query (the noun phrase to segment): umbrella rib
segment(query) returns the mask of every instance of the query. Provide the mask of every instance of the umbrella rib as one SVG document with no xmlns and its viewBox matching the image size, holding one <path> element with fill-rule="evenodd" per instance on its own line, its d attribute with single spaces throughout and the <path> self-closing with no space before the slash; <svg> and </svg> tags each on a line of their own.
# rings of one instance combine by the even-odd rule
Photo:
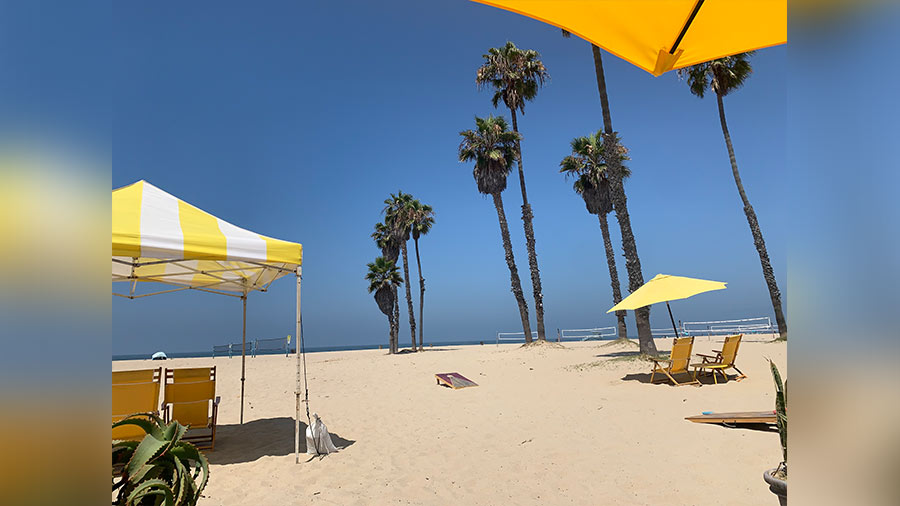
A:
<svg viewBox="0 0 900 506">
<path fill-rule="evenodd" d="M 669 53 L 674 55 L 687 31 L 690 27 L 696 16 L 700 8 L 704 2 L 704 0 L 698 0 L 694 7 L 690 15 L 678 36 L 669 52 Z"/>
</svg>

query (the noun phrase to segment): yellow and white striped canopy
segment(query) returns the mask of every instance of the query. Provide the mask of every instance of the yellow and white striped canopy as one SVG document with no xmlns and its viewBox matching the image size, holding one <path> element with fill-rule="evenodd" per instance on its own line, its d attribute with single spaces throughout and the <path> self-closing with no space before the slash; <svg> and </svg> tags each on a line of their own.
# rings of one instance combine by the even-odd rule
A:
<svg viewBox="0 0 900 506">
<path fill-rule="evenodd" d="M 135 281 L 151 281 L 204 290 L 248 293 L 253 290 L 265 290 L 272 281 L 295 271 L 302 264 L 302 248 L 300 244 L 274 239 L 237 227 L 177 198 L 145 181 L 140 181 L 112 191 L 112 281 L 132 282 L 131 294 L 133 298 Z"/>
</svg>

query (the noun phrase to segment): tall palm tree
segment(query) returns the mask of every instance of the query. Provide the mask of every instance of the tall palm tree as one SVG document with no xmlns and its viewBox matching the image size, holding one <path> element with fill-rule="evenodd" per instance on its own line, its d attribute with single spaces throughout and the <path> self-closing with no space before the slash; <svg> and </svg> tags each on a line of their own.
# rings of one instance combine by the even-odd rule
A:
<svg viewBox="0 0 900 506">
<path fill-rule="evenodd" d="M 505 118 L 491 116 L 480 118 L 475 116 L 476 129 L 459 132 L 462 138 L 458 151 L 460 162 L 475 162 L 473 174 L 479 193 L 492 196 L 498 218 L 505 253 L 505 257 L 510 273 L 511 289 L 517 302 L 526 343 L 532 343 L 527 304 L 524 297 L 510 239 L 508 225 L 503 205 L 501 194 L 507 187 L 507 178 L 516 159 L 518 146 L 519 134 L 509 130 Z"/>
<path fill-rule="evenodd" d="M 607 215 L 614 210 L 610 194 L 606 158 L 603 149 L 603 134 L 599 131 L 588 136 L 573 139 L 571 143 L 572 154 L 565 157 L 560 164 L 560 172 L 576 178 L 573 188 L 583 199 L 589 213 L 597 215 L 599 219 L 607 260 L 614 304 L 618 304 L 622 298 L 613 247 L 609 232 Z M 616 311 L 619 339 L 627 339 L 627 329 L 625 321 L 626 311 Z M 623 165 L 623 177 L 629 177 L 630 171 Z"/>
<path fill-rule="evenodd" d="M 424 235 L 428 234 L 434 223 L 434 212 L 431 206 L 421 203 L 419 200 L 415 199 L 408 204 L 408 211 L 411 224 L 412 236 L 414 241 L 419 279 L 420 295 L 419 322 L 418 320 L 419 338 L 419 349 L 423 350 L 423 330 L 424 326 L 423 315 L 425 284 L 425 280 L 422 274 L 421 263 L 419 249 L 419 238 Z"/>
<path fill-rule="evenodd" d="M 394 262 L 386 259 L 382 256 L 376 258 L 374 262 L 367 264 L 368 270 L 365 278 L 369 281 L 368 293 L 373 293 L 376 302 L 379 308 L 388 318 L 391 331 L 391 346 L 389 346 L 389 353 L 393 354 L 397 351 L 393 341 L 394 330 L 397 326 L 393 314 L 393 309 L 396 296 L 396 285 L 402 283 L 398 270 Z"/>
<path fill-rule="evenodd" d="M 398 190 L 398 194 L 391 194 L 389 198 L 384 200 L 385 207 L 383 211 L 385 215 L 385 223 L 390 226 L 399 243 L 402 254 L 403 264 L 403 269 L 411 335 L 411 351 L 416 352 L 416 326 L 409 277 L 409 265 L 407 244 L 411 234 L 411 222 L 407 205 L 413 200 L 411 195 Z"/>
<path fill-rule="evenodd" d="M 725 96 L 741 87 L 751 75 L 752 69 L 749 59 L 754 52 L 748 52 L 725 57 L 678 70 L 679 76 L 685 79 L 692 93 L 702 99 L 707 89 L 713 91 L 716 95 L 720 122 L 731 165 L 732 173 L 761 264 L 764 278 L 768 288 L 781 338 L 787 340 L 787 327 L 780 294 L 757 217 L 743 186 L 726 120 L 723 100 Z"/>
<path fill-rule="evenodd" d="M 393 262 L 395 265 L 399 255 L 399 244 L 391 227 L 382 223 L 376 223 L 375 230 L 371 235 L 382 252 L 383 257 L 388 261 Z M 397 353 L 399 346 L 398 340 L 399 336 L 399 304 L 397 294 L 397 287 L 396 284 L 392 286 L 392 299 L 393 303 L 392 314 L 392 322 L 390 344 L 391 353 Z"/>
<path fill-rule="evenodd" d="M 625 169 L 618 157 L 612 157 L 608 164 L 610 195 L 620 228 L 623 250 L 625 256 L 629 285 L 629 292 L 634 292 L 644 284 L 640 261 L 627 207 L 627 199 L 624 188 Z M 601 53 L 598 46 L 591 44 L 596 77 L 600 98 L 603 122 L 603 141 L 606 152 L 628 152 L 620 142 L 617 134 L 613 129 Z M 641 355 L 658 356 L 658 351 L 652 336 L 650 321 L 650 307 L 638 308 L 634 313 Z M 563 36 L 568 37 L 569 33 L 563 30 Z"/>
<path fill-rule="evenodd" d="M 483 54 L 484 62 L 476 71 L 476 82 L 480 89 L 488 85 L 496 91 L 491 99 L 495 109 L 501 101 L 510 109 L 513 131 L 518 135 L 517 111 L 524 113 L 525 102 L 535 99 L 538 90 L 549 77 L 537 51 L 519 49 L 511 41 L 502 47 L 489 49 L 487 54 Z M 544 312 L 541 281 L 536 252 L 533 225 L 533 212 L 528 202 L 519 136 L 516 141 L 516 153 L 518 164 L 518 172 L 523 204 L 522 213 L 535 305 L 538 340 L 545 340 Z"/>
</svg>

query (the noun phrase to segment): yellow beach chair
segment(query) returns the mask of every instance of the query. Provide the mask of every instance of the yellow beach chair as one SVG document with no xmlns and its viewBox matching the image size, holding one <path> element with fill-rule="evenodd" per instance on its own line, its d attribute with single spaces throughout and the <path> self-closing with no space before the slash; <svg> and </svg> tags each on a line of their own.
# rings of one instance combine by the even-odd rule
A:
<svg viewBox="0 0 900 506">
<path fill-rule="evenodd" d="M 214 449 L 218 405 L 221 398 L 215 395 L 216 377 L 216 367 L 179 369 L 166 369 L 166 381 L 164 399 L 162 406 L 166 423 L 176 420 L 189 428 L 183 440 L 192 442 L 199 448 Z"/>
<path fill-rule="evenodd" d="M 682 337 L 674 340 L 669 360 L 661 360 L 651 359 L 654 363 L 651 375 L 650 382 L 654 383 L 654 377 L 657 372 L 666 375 L 660 379 L 664 381 L 668 378 L 675 386 L 680 386 L 699 383 L 695 377 L 691 379 L 688 367 L 690 360 L 694 337 Z M 691 381 L 679 382 L 674 378 L 675 374 L 686 374 Z"/>
<path fill-rule="evenodd" d="M 162 372 L 161 368 L 154 369 L 112 372 L 111 402 L 112 406 L 112 424 L 132 414 L 139 413 L 158 413 L 157 406 L 158 406 Z M 145 433 L 140 427 L 132 425 L 126 425 L 112 429 L 112 440 L 139 440 L 144 438 Z"/>
<path fill-rule="evenodd" d="M 748 377 L 734 365 L 739 346 L 742 338 L 742 334 L 726 336 L 722 350 L 714 350 L 715 356 L 710 355 L 698 354 L 702 359 L 702 363 L 696 363 L 691 365 L 694 369 L 694 379 L 696 380 L 699 371 L 705 370 L 711 372 L 717 385 L 717 379 L 716 372 L 720 373 L 727 383 L 728 377 L 724 371 L 731 368 L 735 369 L 739 373 L 735 379 L 739 381 Z"/>
</svg>

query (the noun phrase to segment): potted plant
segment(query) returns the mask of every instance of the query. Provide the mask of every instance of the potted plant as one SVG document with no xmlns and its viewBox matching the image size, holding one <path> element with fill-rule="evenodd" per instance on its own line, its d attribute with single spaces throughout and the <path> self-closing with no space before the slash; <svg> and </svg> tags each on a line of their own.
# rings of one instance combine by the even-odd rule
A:
<svg viewBox="0 0 900 506">
<path fill-rule="evenodd" d="M 786 403 L 786 385 L 782 383 L 782 378 L 776 365 L 769 359 L 770 366 L 776 389 L 776 419 L 782 451 L 783 461 L 775 468 L 767 470 L 763 473 L 763 478 L 769 486 L 771 492 L 778 496 L 781 506 L 787 506 L 787 426 Z"/>
<path fill-rule="evenodd" d="M 148 413 L 132 415 L 113 424 L 113 428 L 124 425 L 137 425 L 147 433 L 141 441 L 129 441 L 115 440 L 112 444 L 113 506 L 137 506 L 154 505 L 177 506 L 195 506 L 208 480 L 208 463 L 204 455 L 191 444 L 182 440 L 186 427 L 173 420 L 168 426 L 156 415 Z"/>
</svg>

